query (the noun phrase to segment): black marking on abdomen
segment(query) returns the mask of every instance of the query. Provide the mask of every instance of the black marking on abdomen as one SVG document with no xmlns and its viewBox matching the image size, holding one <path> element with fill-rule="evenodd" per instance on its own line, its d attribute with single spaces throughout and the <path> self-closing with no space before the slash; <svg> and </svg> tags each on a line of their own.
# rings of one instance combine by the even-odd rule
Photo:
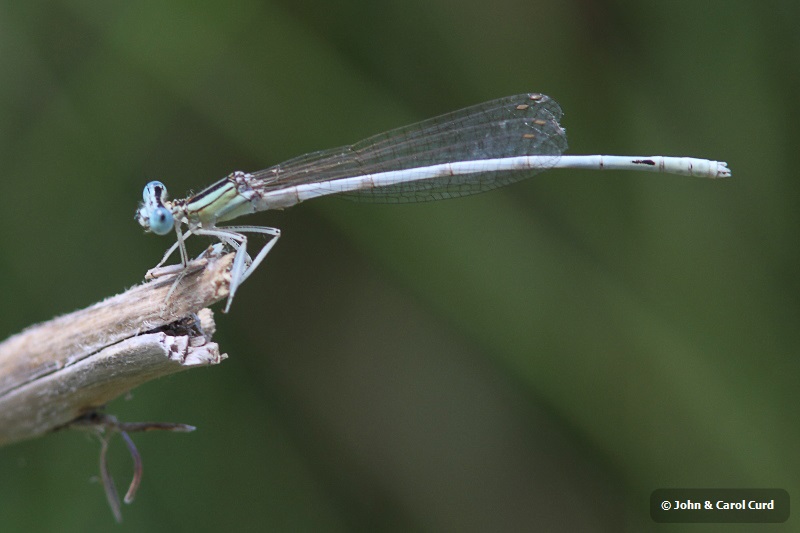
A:
<svg viewBox="0 0 800 533">
<path fill-rule="evenodd" d="M 655 161 L 654 161 L 650 159 L 640 159 L 638 160 L 633 160 L 632 163 L 637 164 L 641 164 L 645 165 L 654 166 L 656 165 Z"/>
</svg>

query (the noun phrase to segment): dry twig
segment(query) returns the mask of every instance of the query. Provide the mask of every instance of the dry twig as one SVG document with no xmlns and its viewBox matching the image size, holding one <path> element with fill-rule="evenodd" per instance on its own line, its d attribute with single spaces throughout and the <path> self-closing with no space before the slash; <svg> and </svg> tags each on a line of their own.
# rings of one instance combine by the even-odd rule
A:
<svg viewBox="0 0 800 533">
<path fill-rule="evenodd" d="M 226 357 L 210 339 L 214 329 L 213 314 L 205 307 L 227 297 L 232 254 L 220 256 L 212 254 L 207 258 L 192 262 L 189 273 L 182 279 L 165 305 L 165 298 L 175 279 L 171 276 L 146 283 L 86 308 L 31 327 L 0 344 L 0 445 L 40 436 L 97 410 L 113 399 L 143 383 L 159 377 L 201 365 L 217 364 Z"/>
</svg>

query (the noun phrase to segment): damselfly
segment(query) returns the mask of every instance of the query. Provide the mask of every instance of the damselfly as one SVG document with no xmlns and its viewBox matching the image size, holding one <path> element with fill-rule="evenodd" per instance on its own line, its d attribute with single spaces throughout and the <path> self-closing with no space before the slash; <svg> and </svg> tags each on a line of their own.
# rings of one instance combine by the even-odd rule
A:
<svg viewBox="0 0 800 533">
<path fill-rule="evenodd" d="M 227 313 L 237 289 L 261 263 L 280 237 L 280 229 L 256 226 L 218 226 L 217 224 L 259 211 L 289 207 L 308 199 L 335 194 L 381 202 L 399 203 L 444 199 L 474 194 L 510 184 L 551 168 L 638 170 L 711 178 L 731 176 L 726 163 L 697 158 L 654 156 L 561 156 L 567 147 L 566 133 L 559 122 L 563 114 L 560 106 L 548 96 L 535 93 L 508 97 L 484 103 L 375 136 L 353 145 L 307 154 L 270 168 L 252 173 L 237 171 L 191 197 L 169 201 L 164 183 L 154 181 L 147 184 L 136 217 L 146 231 L 161 235 L 175 231 L 178 239 L 165 255 L 159 266 L 178 248 L 184 269 L 189 262 L 184 241 L 192 234 L 214 237 L 235 250 L 228 300 L 225 309 Z M 248 253 L 246 232 L 267 235 L 269 240 L 253 259 Z"/>
</svg>

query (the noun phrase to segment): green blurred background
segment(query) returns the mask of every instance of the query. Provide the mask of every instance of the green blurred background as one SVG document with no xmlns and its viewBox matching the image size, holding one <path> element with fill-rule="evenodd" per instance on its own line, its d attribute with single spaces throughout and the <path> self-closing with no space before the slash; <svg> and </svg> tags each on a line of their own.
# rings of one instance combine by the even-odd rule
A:
<svg viewBox="0 0 800 533">
<path fill-rule="evenodd" d="M 658 525 L 649 520 L 648 494 L 661 487 L 778 487 L 800 497 L 798 393 L 798 174 L 795 161 L 800 143 L 800 9 L 795 1 L 397 0 L 192 2 L 162 1 L 4 1 L 0 10 L 0 154 L 3 206 L 0 212 L 0 271 L 4 306 L 2 336 L 137 285 L 172 241 L 143 234 L 132 217 L 145 182 L 161 178 L 175 197 L 205 186 L 235 169 L 256 170 L 306 152 L 350 143 L 372 134 L 492 98 L 531 91 L 548 93 L 563 105 L 572 153 L 689 155 L 729 161 L 734 178 L 718 181 L 621 172 L 553 171 L 499 191 L 460 200 L 386 207 L 324 198 L 281 212 L 261 213 L 241 222 L 280 227 L 284 238 L 240 291 L 229 315 L 217 314 L 217 340 L 231 358 L 222 364 L 147 384 L 108 406 L 121 420 L 185 422 L 200 427 L 193 435 L 139 434 L 146 474 L 136 502 L 123 509 L 125 523 L 116 527 L 97 478 L 98 443 L 83 433 L 66 432 L 0 449 L 0 530 L 5 531 L 498 531 L 699 531 L 700 526 Z M 129 480 L 131 463 L 120 440 L 113 445 L 112 470 L 120 486 Z M 752 525 L 705 527 L 714 531 L 764 530 Z M 799 530 L 797 517 L 771 531 Z"/>
</svg>

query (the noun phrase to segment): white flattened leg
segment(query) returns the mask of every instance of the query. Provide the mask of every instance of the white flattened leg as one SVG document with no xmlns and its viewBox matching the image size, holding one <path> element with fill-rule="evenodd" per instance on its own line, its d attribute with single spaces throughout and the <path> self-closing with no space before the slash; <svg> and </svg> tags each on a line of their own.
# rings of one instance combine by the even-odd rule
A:
<svg viewBox="0 0 800 533">
<path fill-rule="evenodd" d="M 234 231 L 230 231 L 226 228 L 216 228 L 212 229 L 196 229 L 195 234 L 215 237 L 234 248 L 235 252 L 234 261 L 230 273 L 231 278 L 229 288 L 229 297 L 225 308 L 223 312 L 227 313 L 229 309 L 236 291 L 241 282 L 242 272 L 244 271 L 246 262 L 249 257 L 246 250 L 247 244 L 247 238 L 242 234 Z"/>
<path fill-rule="evenodd" d="M 260 264 L 277 242 L 281 235 L 281 231 L 277 228 L 254 226 L 233 226 L 224 228 L 241 233 L 257 233 L 267 235 L 272 237 L 263 247 L 252 261 L 246 268 L 242 275 L 240 283 L 247 279 L 250 275 Z"/>
<path fill-rule="evenodd" d="M 228 300 L 224 312 L 228 312 L 235 294 L 242 282 L 247 279 L 263 260 L 275 244 L 280 235 L 280 229 L 255 226 L 234 226 L 232 227 L 219 227 L 211 229 L 196 229 L 194 234 L 212 236 L 230 245 L 235 249 L 235 258 L 230 272 L 231 277 Z M 263 234 L 273 237 L 258 253 L 255 259 L 251 259 L 247 251 L 247 237 L 242 233 L 256 233 Z"/>
<path fill-rule="evenodd" d="M 183 261 L 183 256 L 181 263 L 164 267 L 163 266 L 169 258 L 182 243 L 194 233 L 190 230 L 185 233 L 181 233 L 179 239 L 167 250 L 159 263 L 154 267 L 148 270 L 145 275 L 145 279 L 154 279 L 158 277 L 162 277 L 173 273 L 180 269 L 184 269 L 185 265 Z M 182 248 L 182 256 L 185 252 L 185 244 Z"/>
</svg>

